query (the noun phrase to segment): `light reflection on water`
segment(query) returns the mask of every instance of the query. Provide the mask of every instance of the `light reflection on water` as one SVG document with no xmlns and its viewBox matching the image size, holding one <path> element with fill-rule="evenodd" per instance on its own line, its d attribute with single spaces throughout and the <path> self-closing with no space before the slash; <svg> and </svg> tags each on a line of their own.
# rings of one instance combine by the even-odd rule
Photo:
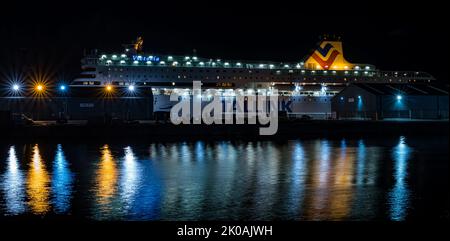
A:
<svg viewBox="0 0 450 241">
<path fill-rule="evenodd" d="M 411 152 L 411 148 L 407 146 L 405 137 L 400 137 L 398 145 L 394 147 L 392 154 L 394 168 L 394 172 L 393 174 L 395 182 L 394 186 L 389 194 L 389 198 L 388 202 L 390 206 L 390 218 L 397 221 L 405 219 L 407 212 L 410 196 L 410 192 L 406 178 L 408 174 L 408 163 Z"/>
<path fill-rule="evenodd" d="M 152 143 L 147 145 L 106 145 L 86 148 L 86 145 L 25 145 L 23 155 L 19 155 L 17 145 L 8 147 L 0 178 L 1 189 L 0 214 L 7 216 L 31 213 L 37 215 L 49 214 L 78 216 L 102 220 L 288 220 L 368 220 L 379 219 L 399 221 L 410 218 L 414 211 L 415 200 L 421 200 L 415 189 L 429 187 L 423 183 L 416 187 L 411 181 L 417 174 L 411 173 L 419 152 L 409 145 L 406 136 L 388 143 L 363 139 L 352 140 L 344 139 L 336 141 L 327 139 L 286 141 L 281 143 L 262 141 L 236 142 L 227 141 L 207 142 Z M 54 158 L 49 158 L 41 153 L 54 153 Z M 444 152 L 443 163 L 447 160 L 449 154 Z M 434 165 L 428 161 L 420 165 Z"/>
<path fill-rule="evenodd" d="M 72 193 L 74 174 L 70 171 L 69 164 L 66 158 L 61 144 L 58 144 L 57 147 L 54 164 L 53 165 L 53 173 L 52 184 L 51 186 L 53 199 L 54 209 L 56 213 L 67 213 L 70 209 L 70 205 Z"/>
<path fill-rule="evenodd" d="M 28 175 L 27 180 L 27 195 L 29 200 L 28 203 L 32 213 L 37 214 L 44 214 L 49 211 L 50 207 L 49 196 L 50 198 L 50 177 L 48 173 L 43 159 L 42 159 L 38 145 L 37 144 L 33 146 L 32 153 L 32 159 L 29 165 Z"/>
<path fill-rule="evenodd" d="M 25 211 L 25 197 L 24 176 L 22 172 L 19 167 L 19 163 L 18 159 L 16 155 L 16 150 L 14 146 L 11 146 L 9 149 L 6 167 L 6 171 L 2 177 L 3 181 L 2 185 L 2 189 L 5 196 L 5 208 L 6 214 L 12 215 L 16 215 L 21 213 Z"/>
<path fill-rule="evenodd" d="M 95 183 L 94 188 L 97 207 L 93 210 L 100 219 L 103 215 L 112 215 L 115 209 L 119 207 L 113 203 L 113 197 L 117 190 L 117 185 L 116 187 L 118 176 L 116 163 L 110 149 L 108 145 L 102 146 L 100 161 L 98 165 L 95 177 Z"/>
<path fill-rule="evenodd" d="M 141 168 L 138 166 L 140 165 L 136 160 L 136 158 L 131 147 L 128 146 L 124 149 L 125 153 L 120 181 L 120 195 L 124 211 L 129 211 L 135 201 L 136 194 L 139 190 L 141 179 L 141 172 L 140 174 Z"/>
</svg>

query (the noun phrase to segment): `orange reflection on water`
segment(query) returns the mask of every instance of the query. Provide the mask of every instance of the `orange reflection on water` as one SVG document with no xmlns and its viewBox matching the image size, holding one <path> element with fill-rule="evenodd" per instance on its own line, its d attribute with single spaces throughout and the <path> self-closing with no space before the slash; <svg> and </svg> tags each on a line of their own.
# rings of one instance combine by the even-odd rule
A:
<svg viewBox="0 0 450 241">
<path fill-rule="evenodd" d="M 102 149 L 102 154 L 99 166 L 96 177 L 97 178 L 96 183 L 97 183 L 96 194 L 99 204 L 104 205 L 111 203 L 111 199 L 116 192 L 116 187 L 118 175 L 116 166 L 115 161 L 112 155 L 108 145 L 105 145 Z"/>
<path fill-rule="evenodd" d="M 353 182 L 355 167 L 356 156 L 355 149 L 351 148 L 341 147 L 341 152 L 334 167 L 334 181 L 335 191 L 331 193 L 330 198 L 330 217 L 335 220 L 340 220 L 346 218 L 350 211 L 354 192 L 352 182 Z"/>
<path fill-rule="evenodd" d="M 50 178 L 48 173 L 46 169 L 45 170 L 45 165 L 40 154 L 38 145 L 37 144 L 33 146 L 33 151 L 32 161 L 29 168 L 27 182 L 27 194 L 29 199 L 28 203 L 33 213 L 38 214 L 43 214 L 49 211 L 50 207 L 49 198 L 50 192 L 50 188 L 49 186 L 50 182 Z"/>
<path fill-rule="evenodd" d="M 315 158 L 312 163 L 312 174 L 310 178 L 312 189 L 310 193 L 307 193 L 305 214 L 308 219 L 315 220 L 338 220 L 345 219 L 350 213 L 353 196 L 353 182 L 356 157 L 354 148 L 348 148 L 344 145 L 342 145 L 339 152 L 332 153 L 326 141 L 316 145 L 316 153 Z"/>
</svg>

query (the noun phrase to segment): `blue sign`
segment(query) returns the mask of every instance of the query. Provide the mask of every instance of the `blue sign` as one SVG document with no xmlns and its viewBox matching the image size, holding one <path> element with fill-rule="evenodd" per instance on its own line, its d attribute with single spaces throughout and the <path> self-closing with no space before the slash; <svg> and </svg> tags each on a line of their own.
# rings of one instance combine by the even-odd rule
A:
<svg viewBox="0 0 450 241">
<path fill-rule="evenodd" d="M 156 56 L 147 56 L 149 57 L 137 55 L 133 55 L 132 58 L 133 61 L 147 62 L 148 61 L 155 62 L 159 62 L 160 58 Z"/>
</svg>

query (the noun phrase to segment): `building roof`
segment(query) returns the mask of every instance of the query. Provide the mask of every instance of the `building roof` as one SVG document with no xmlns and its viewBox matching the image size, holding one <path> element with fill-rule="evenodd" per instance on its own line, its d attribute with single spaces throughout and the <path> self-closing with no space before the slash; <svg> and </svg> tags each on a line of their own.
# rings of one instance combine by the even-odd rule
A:
<svg viewBox="0 0 450 241">
<path fill-rule="evenodd" d="M 449 95 L 449 85 L 421 84 L 353 84 L 356 86 L 376 95 L 435 95 Z"/>
</svg>

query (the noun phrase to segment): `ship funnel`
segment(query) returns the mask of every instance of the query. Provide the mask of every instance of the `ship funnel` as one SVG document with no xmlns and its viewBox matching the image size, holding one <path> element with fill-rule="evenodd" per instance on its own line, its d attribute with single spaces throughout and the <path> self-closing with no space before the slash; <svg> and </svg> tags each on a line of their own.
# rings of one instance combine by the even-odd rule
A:
<svg viewBox="0 0 450 241">
<path fill-rule="evenodd" d="M 352 69 L 356 65 L 349 62 L 345 59 L 341 41 L 340 38 L 332 37 L 334 38 L 324 37 L 319 43 L 312 53 L 305 62 L 305 68 L 313 70 L 341 70 Z"/>
</svg>

